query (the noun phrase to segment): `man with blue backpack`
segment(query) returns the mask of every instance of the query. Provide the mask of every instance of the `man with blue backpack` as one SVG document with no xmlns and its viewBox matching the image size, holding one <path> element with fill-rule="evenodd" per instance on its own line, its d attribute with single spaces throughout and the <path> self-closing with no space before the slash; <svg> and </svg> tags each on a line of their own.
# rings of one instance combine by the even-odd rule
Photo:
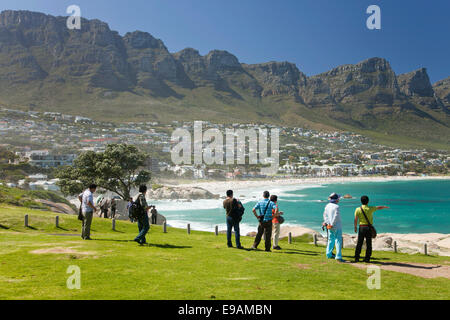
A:
<svg viewBox="0 0 450 320">
<path fill-rule="evenodd" d="M 227 198 L 223 201 L 223 206 L 226 211 L 227 235 L 227 244 L 229 248 L 232 248 L 232 229 L 234 229 L 236 245 L 237 249 L 243 249 L 240 242 L 240 228 L 239 224 L 242 219 L 245 209 L 240 201 L 234 198 L 232 190 L 228 190 L 226 193 Z"/>
<path fill-rule="evenodd" d="M 272 223 L 272 210 L 276 208 L 276 206 L 269 198 L 270 194 L 268 191 L 264 191 L 263 195 L 263 199 L 258 202 L 253 209 L 254 216 L 259 220 L 258 231 L 252 249 L 256 250 L 260 242 L 264 233 L 265 241 L 265 251 L 270 253 L 271 249 Z M 256 212 L 257 208 L 259 211 L 259 216 Z"/>
</svg>

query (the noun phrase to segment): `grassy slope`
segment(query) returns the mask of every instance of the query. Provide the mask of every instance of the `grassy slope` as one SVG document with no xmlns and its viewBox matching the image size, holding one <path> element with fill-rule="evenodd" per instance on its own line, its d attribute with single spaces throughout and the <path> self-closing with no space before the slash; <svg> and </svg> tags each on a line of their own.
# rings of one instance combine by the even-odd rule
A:
<svg viewBox="0 0 450 320">
<path fill-rule="evenodd" d="M 63 203 L 72 207 L 76 212 L 76 208 L 67 200 L 61 195 L 57 193 L 52 191 L 40 190 L 25 190 L 17 188 L 11 188 L 3 186 L 0 186 L 0 203 L 4 203 L 9 204 L 31 208 L 40 207 L 42 210 L 48 207 L 34 200 L 41 199 L 51 201 L 57 203 Z"/>
<path fill-rule="evenodd" d="M 382 290 L 368 290 L 366 286 L 367 271 L 324 259 L 324 247 L 317 247 L 297 239 L 292 245 L 282 242 L 285 251 L 266 253 L 262 251 L 244 251 L 226 248 L 225 236 L 195 231 L 189 235 L 183 230 L 169 228 L 168 233 L 164 234 L 160 227 L 152 227 L 150 234 L 150 246 L 139 246 L 130 240 L 136 235 L 136 225 L 126 222 L 118 221 L 117 232 L 111 231 L 111 220 L 94 219 L 92 234 L 94 241 L 81 241 L 79 237 L 50 235 L 79 233 L 79 223 L 74 216 L 61 216 L 59 230 L 53 225 L 55 214 L 3 206 L 0 212 L 0 299 L 314 299 L 450 299 L 450 280 L 442 278 L 434 279 L 425 279 L 401 273 L 381 271 Z M 434 263 L 448 261 L 449 258 L 375 252 L 375 258 L 385 261 Z M 68 265 L 78 265 L 81 269 L 81 290 L 70 290 L 66 288 Z M 91 252 L 91 255 L 71 254 L 31 254 L 33 250 L 54 247 L 71 247 L 79 252 Z M 30 214 L 30 229 L 23 228 L 23 213 Z M 253 238 L 244 237 L 243 246 L 250 247 Z M 344 250 L 344 255 L 349 259 L 353 250 Z"/>
</svg>

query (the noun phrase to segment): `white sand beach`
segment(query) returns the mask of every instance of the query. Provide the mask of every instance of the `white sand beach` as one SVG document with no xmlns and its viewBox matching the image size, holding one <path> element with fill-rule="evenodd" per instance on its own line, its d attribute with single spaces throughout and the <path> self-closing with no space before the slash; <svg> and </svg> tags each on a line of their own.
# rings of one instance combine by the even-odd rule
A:
<svg viewBox="0 0 450 320">
<path fill-rule="evenodd" d="M 223 195 L 227 189 L 242 190 L 264 187 L 269 185 L 278 186 L 308 185 L 319 184 L 344 183 L 351 182 L 372 182 L 395 181 L 435 180 L 441 180 L 443 179 L 450 180 L 450 176 L 369 176 L 365 177 L 334 177 L 312 178 L 294 178 L 272 179 L 246 180 L 236 180 L 232 179 L 224 181 L 203 181 L 183 183 L 177 184 L 167 183 L 167 185 L 181 185 L 187 187 L 201 187 L 213 193 Z"/>
</svg>

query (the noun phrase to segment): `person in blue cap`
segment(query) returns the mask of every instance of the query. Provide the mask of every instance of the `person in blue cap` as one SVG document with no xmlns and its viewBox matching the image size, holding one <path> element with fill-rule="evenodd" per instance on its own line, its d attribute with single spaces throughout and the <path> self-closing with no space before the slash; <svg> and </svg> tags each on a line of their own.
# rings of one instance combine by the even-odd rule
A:
<svg viewBox="0 0 450 320">
<path fill-rule="evenodd" d="M 323 217 L 323 226 L 327 228 L 328 236 L 328 241 L 326 251 L 326 255 L 328 259 L 336 258 L 337 261 L 344 262 L 342 258 L 342 228 L 341 219 L 338 202 L 339 204 L 340 195 L 333 193 L 328 198 L 329 202 L 326 206 L 324 210 Z M 336 246 L 336 255 L 333 255 L 333 250 Z"/>
</svg>

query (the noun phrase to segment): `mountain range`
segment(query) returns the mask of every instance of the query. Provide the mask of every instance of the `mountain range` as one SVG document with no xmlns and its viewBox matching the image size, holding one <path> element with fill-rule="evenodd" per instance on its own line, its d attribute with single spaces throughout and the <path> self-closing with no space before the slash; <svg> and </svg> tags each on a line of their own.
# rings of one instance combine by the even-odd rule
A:
<svg viewBox="0 0 450 320">
<path fill-rule="evenodd" d="M 24 110 L 53 111 L 86 116 L 99 120 L 126 121 L 209 120 L 222 123 L 249 122 L 269 123 L 329 130 L 348 130 L 365 134 L 385 143 L 448 149 L 450 144 L 450 77 L 432 85 L 425 67 L 408 73 L 396 75 L 386 59 L 375 57 L 355 64 L 339 66 L 319 75 L 307 76 L 291 62 L 269 62 L 258 64 L 242 64 L 236 56 L 226 51 L 214 50 L 203 56 L 191 47 L 172 54 L 162 41 L 145 32 L 139 31 L 129 32 L 122 36 L 102 21 L 82 19 L 81 30 L 68 30 L 65 17 L 57 17 L 36 12 L 7 10 L 0 13 L 0 104 Z"/>
</svg>

